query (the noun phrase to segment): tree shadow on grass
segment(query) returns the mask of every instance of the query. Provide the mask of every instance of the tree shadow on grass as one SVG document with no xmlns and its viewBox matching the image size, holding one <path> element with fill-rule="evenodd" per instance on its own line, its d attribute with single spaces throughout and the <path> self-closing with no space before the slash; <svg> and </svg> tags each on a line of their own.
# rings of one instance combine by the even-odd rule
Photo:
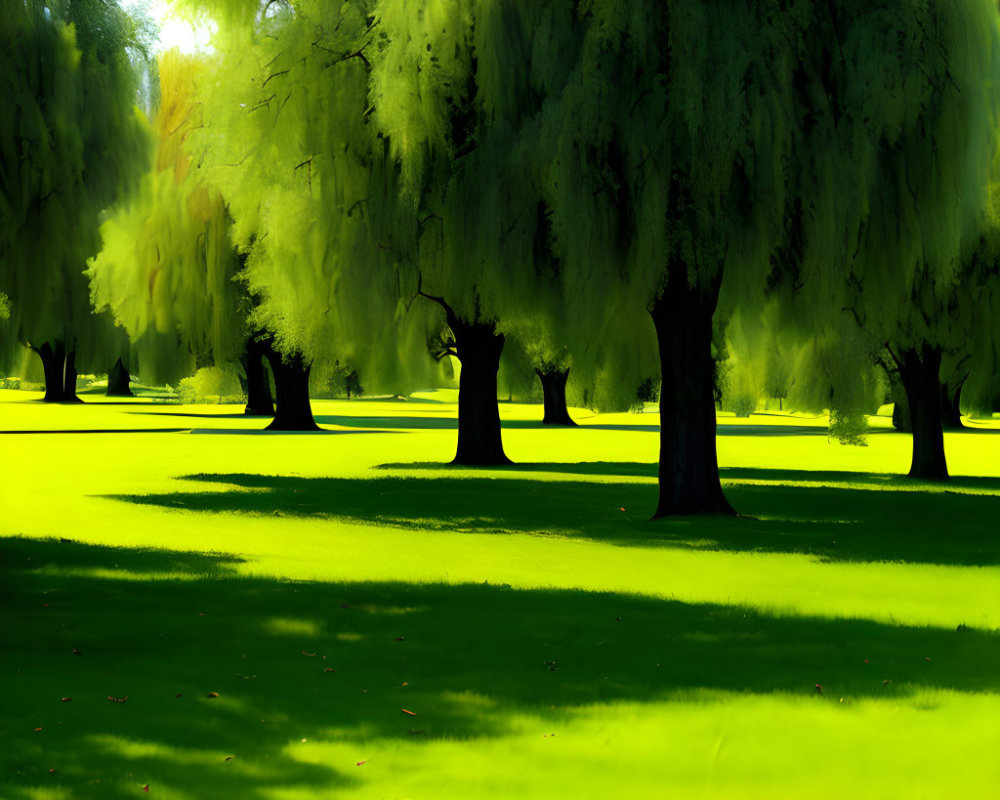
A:
<svg viewBox="0 0 1000 800">
<path fill-rule="evenodd" d="M 541 480 L 518 475 L 515 467 L 491 471 L 488 476 L 464 470 L 462 478 L 390 475 L 373 478 L 314 478 L 252 474 L 199 474 L 183 479 L 237 488 L 112 497 L 121 501 L 198 512 L 330 518 L 362 523 L 489 534 L 510 533 L 576 537 L 626 546 L 670 547 L 747 552 L 801 553 L 832 561 L 888 561 L 972 565 L 1000 564 L 1000 539 L 995 531 L 1000 508 L 1000 496 L 913 491 L 873 491 L 879 485 L 842 488 L 787 485 L 732 485 L 726 494 L 744 516 L 648 520 L 657 493 L 652 483 Z M 646 470 L 647 464 L 610 466 L 612 470 Z M 567 465 L 543 464 L 533 466 L 552 473 Z"/>
<path fill-rule="evenodd" d="M 206 413 L 166 411 L 162 412 L 136 411 L 134 412 L 124 412 L 139 415 L 186 417 L 216 419 L 254 419 L 256 415 L 250 415 L 243 412 L 235 413 Z"/>
<path fill-rule="evenodd" d="M 108 428 L 106 429 L 52 429 L 30 430 L 0 430 L 0 435 L 75 434 L 125 434 L 148 433 L 174 433 L 187 432 L 189 428 Z"/>
<path fill-rule="evenodd" d="M 743 694 L 785 693 L 833 704 L 840 698 L 904 698 L 925 687 L 970 692 L 1000 692 L 1000 636 L 980 631 L 902 627 L 855 620 L 777 617 L 741 608 L 572 590 L 518 590 L 496 585 L 295 582 L 230 576 L 233 559 L 163 551 L 137 551 L 49 541 L 0 539 L 0 608 L 6 621 L 0 630 L 0 695 L 5 713 L 0 742 L 5 797 L 22 800 L 37 787 L 62 786 L 74 797 L 134 797 L 144 783 L 194 797 L 235 797 L 262 800 L 277 788 L 323 794 L 361 782 L 355 763 L 368 757 L 372 739 L 400 739 L 414 744 L 442 738 L 471 740 L 502 735 L 527 717 L 538 719 L 539 734 L 568 719 L 565 712 L 592 704 L 681 700 L 702 689 Z M 311 765 L 294 757 L 302 741 L 341 741 L 343 760 Z M 116 564 L 134 571 L 111 579 Z"/>
</svg>

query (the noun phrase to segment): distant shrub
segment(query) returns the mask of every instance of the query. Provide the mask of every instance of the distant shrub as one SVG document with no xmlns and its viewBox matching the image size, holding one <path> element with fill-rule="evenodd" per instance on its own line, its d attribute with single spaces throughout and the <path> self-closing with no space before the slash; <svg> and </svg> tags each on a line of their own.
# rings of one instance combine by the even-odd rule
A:
<svg viewBox="0 0 1000 800">
<path fill-rule="evenodd" d="M 246 402 L 237 374 L 216 367 L 200 368 L 193 376 L 181 380 L 177 390 L 180 402 L 185 404 L 204 403 L 235 404 Z"/>
<path fill-rule="evenodd" d="M 635 402 L 629 408 L 630 412 L 639 413 L 644 411 L 647 403 L 655 403 L 659 401 L 660 387 L 660 383 L 655 377 L 647 377 L 638 385 Z"/>
<path fill-rule="evenodd" d="M 855 446 L 867 446 L 868 419 L 863 413 L 850 413 L 835 410 L 831 412 L 829 427 L 829 435 L 837 439 L 840 443 Z"/>
<path fill-rule="evenodd" d="M 21 388 L 21 378 L 16 376 L 9 377 L 0 377 L 0 389 L 6 389 L 17 390 Z"/>
</svg>

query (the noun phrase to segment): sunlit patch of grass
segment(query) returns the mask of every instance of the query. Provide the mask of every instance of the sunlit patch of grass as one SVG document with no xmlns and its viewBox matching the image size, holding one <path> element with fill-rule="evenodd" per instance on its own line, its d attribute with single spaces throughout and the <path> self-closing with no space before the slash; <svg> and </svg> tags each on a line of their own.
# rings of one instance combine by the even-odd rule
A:
<svg viewBox="0 0 1000 800">
<path fill-rule="evenodd" d="M 774 414 L 720 422 L 719 451 L 727 491 L 742 518 L 649 520 L 656 496 L 656 414 L 587 416 L 576 429 L 546 430 L 537 405 L 500 404 L 511 468 L 469 469 L 446 465 L 455 448 L 453 391 L 409 400 L 320 401 L 313 404 L 321 424 L 351 432 L 327 436 L 256 435 L 266 420 L 244 418 L 231 407 L 86 404 L 54 408 L 0 398 L 1 429 L 112 430 L 116 433 L 13 434 L 0 445 L 0 708 L 0 797 L 101 798 L 149 796 L 185 798 L 578 797 L 987 797 L 998 784 L 1000 623 L 1000 436 L 976 432 L 945 436 L 954 479 L 945 491 L 906 480 L 910 437 L 880 431 L 860 450 L 828 441 L 819 419 Z M 164 431 L 213 430 L 213 437 Z"/>
</svg>

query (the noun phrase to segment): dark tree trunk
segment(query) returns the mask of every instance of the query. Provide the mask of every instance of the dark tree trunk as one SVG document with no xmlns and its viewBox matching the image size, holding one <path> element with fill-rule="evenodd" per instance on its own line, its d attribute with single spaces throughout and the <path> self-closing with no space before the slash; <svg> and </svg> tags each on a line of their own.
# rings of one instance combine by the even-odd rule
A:
<svg viewBox="0 0 1000 800">
<path fill-rule="evenodd" d="M 656 330 L 661 370 L 660 413 L 659 500 L 654 518 L 691 514 L 735 514 L 721 489 L 715 441 L 716 427 L 714 388 L 714 364 L 711 352 L 713 316 L 717 298 L 715 292 L 700 291 L 686 286 L 683 274 L 653 305 L 651 313 Z"/>
<path fill-rule="evenodd" d="M 69 351 L 65 358 L 63 370 L 63 402 L 82 402 L 76 394 L 77 376 L 78 374 L 75 365 L 75 351 Z"/>
<path fill-rule="evenodd" d="M 133 396 L 129 386 L 130 380 L 130 376 L 128 371 L 125 367 L 121 358 L 119 358 L 114 365 L 108 375 L 108 379 L 106 395 L 126 397 Z"/>
<path fill-rule="evenodd" d="M 576 424 L 571 418 L 568 413 L 566 398 L 566 386 L 568 378 L 569 369 L 561 370 L 551 366 L 547 366 L 543 368 L 535 370 L 542 384 L 544 409 L 543 424 L 575 426 Z"/>
<path fill-rule="evenodd" d="M 275 416 L 275 410 L 266 368 L 264 364 L 264 358 L 268 348 L 251 336 L 247 341 L 245 352 L 241 358 L 241 362 L 246 376 L 247 403 L 245 409 L 245 414 L 255 416 Z"/>
<path fill-rule="evenodd" d="M 467 323 L 453 318 L 448 321 L 455 339 L 455 347 L 461 366 L 459 383 L 458 442 L 456 455 L 452 463 L 470 465 L 490 465 L 511 463 L 503 450 L 497 398 L 497 372 L 506 337 L 496 332 L 494 323 Z"/>
<path fill-rule="evenodd" d="M 942 426 L 944 430 L 963 430 L 964 426 L 961 419 L 960 402 L 963 380 L 952 391 L 946 382 L 941 382 L 941 398 Z"/>
<path fill-rule="evenodd" d="M 316 431 L 320 430 L 313 417 L 309 399 L 309 376 L 311 365 L 305 362 L 300 352 L 283 358 L 273 347 L 268 347 L 267 357 L 274 377 L 277 397 L 275 417 L 266 430 L 279 431 Z"/>
<path fill-rule="evenodd" d="M 38 354 L 42 362 L 45 382 L 45 389 L 44 402 L 60 402 L 65 398 L 63 393 L 64 387 L 63 378 L 65 359 L 65 350 L 63 344 L 57 342 L 55 347 L 47 342 L 35 350 Z"/>
<path fill-rule="evenodd" d="M 47 342 L 39 348 L 34 348 L 42 360 L 45 383 L 45 389 L 44 402 L 82 402 L 75 394 L 77 373 L 75 367 L 75 357 L 73 352 L 66 354 L 65 345 L 61 342 L 57 342 L 54 346 Z"/>
<path fill-rule="evenodd" d="M 898 378 L 892 378 L 891 382 L 893 405 L 892 423 L 894 428 L 900 432 L 912 433 L 912 426 L 907 398 L 906 391 L 901 382 Z"/>
<path fill-rule="evenodd" d="M 941 350 L 924 344 L 919 352 L 915 349 L 906 350 L 899 353 L 899 371 L 906 393 L 912 426 L 913 450 L 909 476 L 925 480 L 948 480 L 943 438 L 940 377 Z"/>
</svg>

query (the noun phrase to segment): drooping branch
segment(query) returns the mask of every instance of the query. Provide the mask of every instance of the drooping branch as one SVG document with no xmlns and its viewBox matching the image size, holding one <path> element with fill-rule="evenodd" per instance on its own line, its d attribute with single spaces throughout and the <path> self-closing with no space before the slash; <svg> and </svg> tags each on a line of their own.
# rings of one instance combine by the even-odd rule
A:
<svg viewBox="0 0 1000 800">
<path fill-rule="evenodd" d="M 290 73 L 290 69 L 286 69 L 271 74 L 265 79 L 261 85 L 262 89 L 270 80 L 276 77 Z"/>
</svg>

